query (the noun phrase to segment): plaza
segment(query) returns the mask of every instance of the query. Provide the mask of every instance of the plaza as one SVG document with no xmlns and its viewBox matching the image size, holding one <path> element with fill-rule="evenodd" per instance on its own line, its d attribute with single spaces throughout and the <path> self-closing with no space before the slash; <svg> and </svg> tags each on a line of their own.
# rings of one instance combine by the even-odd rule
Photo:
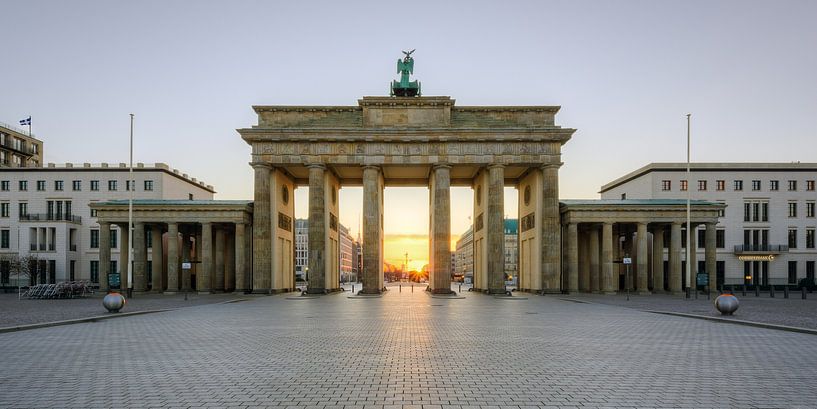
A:
<svg viewBox="0 0 817 409">
<path fill-rule="evenodd" d="M 423 409 L 574 407 L 811 407 L 817 398 L 813 383 L 817 358 L 807 352 L 817 347 L 817 336 L 661 315 L 608 305 L 572 302 L 552 296 L 502 298 L 463 292 L 460 298 L 443 298 L 391 287 L 382 297 L 350 298 L 348 291 L 320 297 L 296 297 L 285 294 L 102 321 L 0 334 L 0 343 L 22 346 L 16 354 L 4 355 L 0 407 L 263 407 Z"/>
</svg>

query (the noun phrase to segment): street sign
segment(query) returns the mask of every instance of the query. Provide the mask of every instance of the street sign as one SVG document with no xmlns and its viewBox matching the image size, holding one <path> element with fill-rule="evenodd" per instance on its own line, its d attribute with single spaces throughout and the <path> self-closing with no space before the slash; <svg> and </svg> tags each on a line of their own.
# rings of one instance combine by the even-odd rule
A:
<svg viewBox="0 0 817 409">
<path fill-rule="evenodd" d="M 623 257 L 623 264 L 632 264 L 632 258 L 625 257 L 624 259 Z"/>
<path fill-rule="evenodd" d="M 710 283 L 708 282 L 709 278 L 707 273 L 697 273 L 696 278 L 696 282 L 698 286 L 706 286 Z"/>
<path fill-rule="evenodd" d="M 189 262 L 183 262 L 182 265 L 182 269 L 188 270 L 191 269 L 191 263 Z"/>
</svg>

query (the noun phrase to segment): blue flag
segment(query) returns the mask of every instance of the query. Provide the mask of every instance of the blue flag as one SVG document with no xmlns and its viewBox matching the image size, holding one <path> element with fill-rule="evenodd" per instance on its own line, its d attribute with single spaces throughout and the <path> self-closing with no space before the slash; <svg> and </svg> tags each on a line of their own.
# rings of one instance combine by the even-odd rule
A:
<svg viewBox="0 0 817 409">
<path fill-rule="evenodd" d="M 31 123 L 31 116 L 28 116 L 30 117 L 20 120 L 19 123 L 21 125 L 30 125 Z"/>
</svg>

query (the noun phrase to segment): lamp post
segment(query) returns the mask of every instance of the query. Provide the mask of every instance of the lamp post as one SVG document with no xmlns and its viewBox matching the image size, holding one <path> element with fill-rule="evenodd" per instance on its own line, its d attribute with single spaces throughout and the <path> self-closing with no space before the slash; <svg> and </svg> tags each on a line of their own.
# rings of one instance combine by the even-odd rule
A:
<svg viewBox="0 0 817 409">
<path fill-rule="evenodd" d="M 133 192 L 135 189 L 133 177 L 133 134 L 134 114 L 130 114 L 130 128 L 129 151 L 129 179 L 125 186 L 128 187 L 129 195 L 128 218 L 128 263 L 126 267 L 128 284 L 128 296 L 132 297 L 133 282 L 132 269 L 134 253 L 133 250 L 134 245 L 133 242 Z"/>
</svg>

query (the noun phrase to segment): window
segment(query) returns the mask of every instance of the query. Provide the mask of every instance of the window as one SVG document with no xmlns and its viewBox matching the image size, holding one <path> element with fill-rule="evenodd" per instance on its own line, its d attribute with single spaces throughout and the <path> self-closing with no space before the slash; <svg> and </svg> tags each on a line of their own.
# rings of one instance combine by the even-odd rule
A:
<svg viewBox="0 0 817 409">
<path fill-rule="evenodd" d="M 38 180 L 40 181 L 37 181 L 37 191 L 45 191 L 46 189 L 46 181 L 42 180 Z"/>
<path fill-rule="evenodd" d="M 725 217 L 725 208 L 722 208 L 718 210 L 718 217 L 722 218 Z M 717 201 L 717 203 L 721 204 L 725 204 L 725 202 L 723 201 Z"/>
<path fill-rule="evenodd" d="M 148 227 L 145 228 L 146 248 L 151 248 L 152 250 L 152 228 Z"/>
<path fill-rule="evenodd" d="M 64 182 L 62 180 L 58 180 L 54 182 L 54 190 L 57 191 L 63 191 Z"/>
<path fill-rule="evenodd" d="M 759 180 L 753 180 L 752 183 L 752 190 L 755 191 L 759 191 L 761 188 L 761 181 Z"/>
<path fill-rule="evenodd" d="M 111 230 L 110 233 L 110 246 L 112 249 L 117 248 L 117 230 Z"/>
<path fill-rule="evenodd" d="M 10 230 L 8 229 L 4 229 L 0 230 L 0 248 L 5 249 L 9 249 L 10 247 Z"/>
<path fill-rule="evenodd" d="M 725 248 L 725 230 L 720 230 L 720 229 L 716 231 L 716 248 L 721 248 L 721 249 Z"/>
<path fill-rule="evenodd" d="M 797 181 L 795 180 L 789 180 L 788 183 L 788 190 L 791 191 L 796 191 L 797 189 Z"/>
<path fill-rule="evenodd" d="M 27 203 L 25 202 L 22 202 L 18 203 L 18 217 L 23 217 L 28 215 L 27 208 Z"/>
<path fill-rule="evenodd" d="M 793 218 L 797 217 L 797 202 L 788 202 L 788 217 Z"/>
<path fill-rule="evenodd" d="M 806 229 L 806 248 L 809 249 L 814 249 L 815 247 L 815 229 L 813 228 L 809 228 L 811 229 Z"/>
<path fill-rule="evenodd" d="M 671 189 L 671 181 L 669 180 L 662 180 L 661 184 L 662 190 L 663 191 L 670 191 Z"/>
<path fill-rule="evenodd" d="M 4 203 L 0 203 L 0 217 L 6 218 L 10 216 L 10 203 L 8 202 L 2 202 Z"/>
<path fill-rule="evenodd" d="M 705 180 L 698 180 L 698 190 L 701 191 L 706 191 L 707 189 L 707 181 Z"/>
<path fill-rule="evenodd" d="M 622 193 L 621 196 L 621 200 L 626 200 L 626 193 Z"/>
<path fill-rule="evenodd" d="M 735 180 L 734 183 L 734 190 L 737 191 L 742 191 L 743 189 L 743 181 L 741 180 Z"/>
<path fill-rule="evenodd" d="M 117 273 L 119 272 L 117 268 L 118 266 L 118 264 L 116 260 L 111 260 L 109 264 L 110 268 L 109 272 L 110 271 L 112 273 Z"/>
<path fill-rule="evenodd" d="M 762 202 L 761 205 L 761 211 L 762 209 L 761 216 L 761 221 L 766 222 L 768 221 L 768 202 Z"/>
<path fill-rule="evenodd" d="M 99 230 L 97 229 L 91 229 L 90 232 L 90 248 L 95 249 L 99 248 Z"/>
<path fill-rule="evenodd" d="M 752 221 L 758 221 L 760 220 L 759 211 L 760 207 L 760 203 L 756 202 L 752 204 Z"/>
<path fill-rule="evenodd" d="M 688 188 L 688 181 L 686 180 L 681 180 L 680 183 L 680 190 L 682 191 L 686 191 Z"/>
<path fill-rule="evenodd" d="M 99 181 L 97 180 L 94 180 L 90 181 L 90 190 L 93 191 L 98 191 L 99 189 Z"/>
<path fill-rule="evenodd" d="M 703 229 L 698 229 L 697 232 L 697 248 L 705 248 L 706 234 L 705 236 L 706 231 Z"/>
<path fill-rule="evenodd" d="M 73 191 L 81 191 L 81 181 L 79 180 L 74 180 L 72 183 L 72 187 Z"/>
<path fill-rule="evenodd" d="M 188 199 L 192 201 L 193 199 L 194 201 L 194 197 L 192 193 L 189 193 L 188 195 Z"/>
<path fill-rule="evenodd" d="M 97 217 L 97 209 L 90 209 L 90 216 L 93 217 Z"/>
<path fill-rule="evenodd" d="M 806 190 L 809 191 L 814 191 L 815 189 L 815 181 L 813 180 L 807 180 L 806 183 Z"/>
<path fill-rule="evenodd" d="M 815 272 L 815 261 L 806 261 L 806 277 L 811 279 L 814 280 Z"/>
<path fill-rule="evenodd" d="M 791 284 L 795 284 L 797 280 L 797 262 L 795 261 L 788 261 L 788 283 Z"/>
<path fill-rule="evenodd" d="M 117 189 L 117 181 L 115 180 L 109 180 L 108 183 L 108 190 L 111 191 L 116 191 Z"/>
<path fill-rule="evenodd" d="M 807 202 L 806 205 L 806 217 L 812 218 L 815 217 L 815 202 Z"/>
<path fill-rule="evenodd" d="M 27 191 L 27 181 L 23 180 L 20 180 L 18 184 L 18 190 L 21 191 Z"/>
<path fill-rule="evenodd" d="M 90 261 L 90 278 L 93 283 L 99 283 L 99 261 L 95 260 L 91 260 L 93 261 Z"/>
<path fill-rule="evenodd" d="M 144 183 L 144 190 L 147 191 L 153 191 L 153 181 L 151 180 L 145 180 Z"/>
<path fill-rule="evenodd" d="M 747 202 L 745 202 L 744 205 L 744 221 L 747 222 L 751 221 L 751 216 L 750 218 L 751 210 L 751 203 Z"/>
<path fill-rule="evenodd" d="M 796 249 L 797 247 L 797 230 L 795 229 L 789 229 L 788 232 L 788 247 L 791 249 Z"/>
<path fill-rule="evenodd" d="M 716 190 L 721 191 L 725 190 L 725 181 L 723 180 L 717 180 L 716 183 Z"/>
<path fill-rule="evenodd" d="M 126 191 L 131 191 L 132 189 L 132 182 L 131 180 L 127 180 L 126 183 Z"/>
<path fill-rule="evenodd" d="M 3 191 L 9 191 L 10 189 L 10 181 L 6 180 L 2 181 L 0 181 L 0 190 Z"/>
<path fill-rule="evenodd" d="M 770 183 L 770 191 L 778 191 L 779 189 L 779 181 L 777 180 L 771 180 Z"/>
</svg>

